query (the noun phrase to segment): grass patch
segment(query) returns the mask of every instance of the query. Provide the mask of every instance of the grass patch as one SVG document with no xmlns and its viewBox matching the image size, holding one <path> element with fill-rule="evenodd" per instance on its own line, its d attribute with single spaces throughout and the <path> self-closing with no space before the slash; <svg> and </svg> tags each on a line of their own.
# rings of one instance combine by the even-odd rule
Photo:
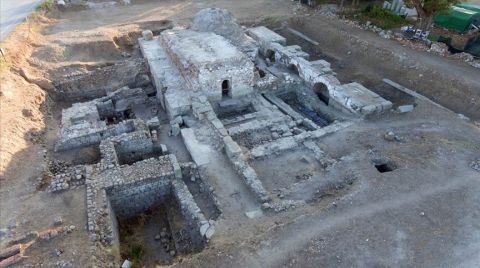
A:
<svg viewBox="0 0 480 268">
<path fill-rule="evenodd" d="M 52 10 L 54 6 L 54 0 L 45 0 L 37 7 L 37 11 L 41 11 L 48 12 Z"/>
<path fill-rule="evenodd" d="M 281 16 L 268 15 L 264 17 L 263 16 L 262 20 L 264 24 L 271 25 L 276 25 L 283 21 L 285 17 Z"/>
<path fill-rule="evenodd" d="M 440 38 L 440 36 L 432 33 L 428 36 L 428 40 L 432 41 L 433 42 L 438 42 Z"/>
<path fill-rule="evenodd" d="M 315 4 L 317 5 L 326 4 L 330 2 L 329 0 L 315 0 Z"/>
<path fill-rule="evenodd" d="M 397 14 L 389 10 L 384 9 L 377 4 L 371 4 L 366 7 L 359 17 L 362 21 L 366 22 L 367 21 L 371 21 L 375 25 L 384 29 L 388 29 L 397 28 L 410 23 L 409 21 Z"/>
<path fill-rule="evenodd" d="M 144 255 L 144 249 L 142 245 L 138 244 L 135 244 L 131 246 L 129 250 L 129 254 L 128 254 L 134 264 L 135 265 L 139 267 L 140 267 L 142 263 L 142 259 Z"/>
</svg>

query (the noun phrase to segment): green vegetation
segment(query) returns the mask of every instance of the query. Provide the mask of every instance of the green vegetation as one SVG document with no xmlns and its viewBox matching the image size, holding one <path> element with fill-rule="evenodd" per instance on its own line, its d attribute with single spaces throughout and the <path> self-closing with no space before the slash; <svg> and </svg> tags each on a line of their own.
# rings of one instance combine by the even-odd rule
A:
<svg viewBox="0 0 480 268">
<path fill-rule="evenodd" d="M 318 5 L 324 4 L 328 3 L 328 0 L 315 0 L 315 4 Z"/>
<path fill-rule="evenodd" d="M 54 5 L 54 0 L 46 0 L 42 2 L 37 8 L 38 11 L 42 11 L 46 12 L 51 11 Z"/>
<path fill-rule="evenodd" d="M 428 30 L 432 24 L 434 14 L 444 11 L 448 10 L 452 5 L 460 3 L 466 1 L 462 0 L 408 0 L 404 2 L 410 7 L 414 7 L 416 9 L 418 16 L 419 27 L 424 30 Z"/>
<path fill-rule="evenodd" d="M 408 21 L 404 18 L 389 10 L 385 10 L 380 6 L 376 4 L 372 4 L 367 6 L 360 16 L 361 20 L 365 21 L 369 20 L 375 25 L 384 29 L 388 29 L 400 27 L 408 23 Z"/>
<path fill-rule="evenodd" d="M 432 33 L 428 36 L 428 40 L 432 41 L 433 42 L 438 42 L 439 38 L 439 36 L 433 33 Z"/>
<path fill-rule="evenodd" d="M 125 257 L 131 261 L 133 265 L 133 267 L 143 267 L 143 260 L 144 254 L 145 254 L 143 245 L 137 242 L 129 244 L 125 255 L 121 256 Z"/>
<path fill-rule="evenodd" d="M 277 25 L 286 17 L 282 16 L 268 15 L 262 18 L 262 22 L 265 24 L 270 25 Z"/>
</svg>

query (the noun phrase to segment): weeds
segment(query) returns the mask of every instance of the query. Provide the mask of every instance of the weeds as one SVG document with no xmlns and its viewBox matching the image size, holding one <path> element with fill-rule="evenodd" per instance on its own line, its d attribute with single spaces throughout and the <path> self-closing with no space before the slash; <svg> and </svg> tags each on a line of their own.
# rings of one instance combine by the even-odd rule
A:
<svg viewBox="0 0 480 268">
<path fill-rule="evenodd" d="M 37 11 L 41 11 L 48 12 L 52 10 L 54 5 L 54 0 L 45 0 L 37 7 Z"/>
<path fill-rule="evenodd" d="M 144 254 L 144 250 L 143 246 L 139 244 L 134 244 L 136 245 L 132 245 L 132 246 L 130 249 L 129 255 L 132 259 L 134 263 L 140 263 L 142 259 Z"/>
<path fill-rule="evenodd" d="M 375 25 L 384 29 L 388 29 L 400 27 L 408 23 L 408 21 L 404 18 L 389 10 L 385 10 L 380 6 L 376 4 L 372 4 L 367 6 L 360 16 L 360 20 L 369 20 Z"/>
<path fill-rule="evenodd" d="M 264 24 L 271 25 L 275 25 L 281 22 L 284 18 L 285 17 L 279 16 L 270 15 L 266 16 L 262 19 Z"/>
</svg>

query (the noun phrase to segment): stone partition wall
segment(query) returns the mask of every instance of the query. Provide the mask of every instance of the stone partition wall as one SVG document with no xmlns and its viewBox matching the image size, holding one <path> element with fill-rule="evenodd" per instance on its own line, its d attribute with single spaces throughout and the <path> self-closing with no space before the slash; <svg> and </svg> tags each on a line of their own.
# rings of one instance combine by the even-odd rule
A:
<svg viewBox="0 0 480 268">
<path fill-rule="evenodd" d="M 129 184 L 115 185 L 106 189 L 107 194 L 112 208 L 115 212 L 117 218 L 124 219 L 136 216 L 146 211 L 155 205 L 163 202 L 170 197 L 171 190 L 171 184 L 170 182 L 173 177 L 165 176 L 167 177 L 158 178 L 154 177 L 147 180 L 141 180 Z"/>
<path fill-rule="evenodd" d="M 186 184 L 181 180 L 172 180 L 172 194 L 177 204 L 184 221 L 184 229 L 189 235 L 191 244 L 186 245 L 183 243 L 179 243 L 176 241 L 177 250 L 183 253 L 199 251 L 204 247 L 205 243 L 205 238 L 204 240 L 205 233 L 201 233 L 202 226 L 208 230 L 208 228 L 213 228 L 205 217 L 196 203 L 192 195 L 189 191 Z"/>
<path fill-rule="evenodd" d="M 62 117 L 62 125 L 55 146 L 55 151 L 63 151 L 88 146 L 98 144 L 105 139 L 125 133 L 130 133 L 136 131 L 148 129 L 148 127 L 143 120 L 137 119 L 131 119 L 120 122 L 118 124 L 107 126 L 106 122 L 100 119 L 96 106 L 97 105 L 85 105 L 85 109 L 89 109 L 94 111 L 94 113 L 90 112 L 86 113 L 83 109 L 79 110 L 77 106 L 64 110 Z"/>
<path fill-rule="evenodd" d="M 84 71 L 74 75 L 70 73 L 61 77 L 55 77 L 54 82 L 55 90 L 52 95 L 55 101 L 78 101 L 105 96 L 107 92 L 112 91 L 118 88 L 136 83 L 137 75 L 148 74 L 148 64 L 142 57 L 138 59 L 131 59 L 115 62 L 116 63 L 95 67 L 85 67 Z"/>
</svg>

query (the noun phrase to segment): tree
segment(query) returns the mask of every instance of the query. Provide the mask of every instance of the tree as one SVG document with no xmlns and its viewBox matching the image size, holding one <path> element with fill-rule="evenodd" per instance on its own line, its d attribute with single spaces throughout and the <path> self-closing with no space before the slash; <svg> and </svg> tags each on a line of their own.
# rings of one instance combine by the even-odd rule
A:
<svg viewBox="0 0 480 268">
<path fill-rule="evenodd" d="M 417 12 L 418 16 L 419 27 L 424 31 L 428 30 L 432 26 L 433 16 L 438 12 L 445 11 L 453 5 L 463 1 L 461 0 L 405 0 L 406 4 L 410 7 L 415 7 Z"/>
</svg>

